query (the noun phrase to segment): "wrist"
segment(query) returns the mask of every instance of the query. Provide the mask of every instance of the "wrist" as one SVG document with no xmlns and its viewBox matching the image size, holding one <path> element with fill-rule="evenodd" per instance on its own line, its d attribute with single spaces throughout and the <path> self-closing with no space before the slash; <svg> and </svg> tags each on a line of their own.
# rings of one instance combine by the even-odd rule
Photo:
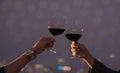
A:
<svg viewBox="0 0 120 73">
<path fill-rule="evenodd" d="M 89 67 L 90 68 L 92 69 L 92 67 L 94 63 L 94 57 L 89 53 L 87 54 L 86 55 L 83 59 L 85 62 Z"/>
<path fill-rule="evenodd" d="M 37 48 L 38 47 L 34 47 L 30 49 L 33 50 L 36 55 L 37 55 L 43 52 L 44 50 L 46 50 L 41 47 Z"/>
<path fill-rule="evenodd" d="M 35 59 L 37 56 L 37 55 L 33 50 L 29 50 L 25 52 L 25 53 L 27 57 L 29 61 L 30 59 L 30 61 Z"/>
</svg>

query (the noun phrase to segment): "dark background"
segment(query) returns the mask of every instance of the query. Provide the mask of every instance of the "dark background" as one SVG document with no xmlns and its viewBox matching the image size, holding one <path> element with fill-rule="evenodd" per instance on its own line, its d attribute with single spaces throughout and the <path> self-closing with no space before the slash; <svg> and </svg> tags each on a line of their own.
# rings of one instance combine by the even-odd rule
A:
<svg viewBox="0 0 120 73">
<path fill-rule="evenodd" d="M 119 59 L 120 51 L 120 0 L 0 0 L 0 58 L 1 64 L 3 63 L 7 63 L 14 59 L 22 53 L 27 50 L 31 48 L 31 47 L 35 42 L 37 40 L 42 36 L 52 36 L 49 32 L 47 28 L 48 22 L 51 17 L 56 13 L 60 13 L 65 15 L 69 17 L 70 18 L 76 19 L 81 22 L 79 23 L 85 25 L 85 31 L 82 37 L 79 41 L 79 42 L 84 43 L 93 56 L 101 61 L 107 66 L 117 71 L 120 67 L 120 57 Z M 46 51 L 42 54 L 34 61 L 28 64 L 27 70 L 29 68 L 33 71 L 35 70 L 36 72 L 33 73 L 45 73 L 43 69 L 36 71 L 34 67 L 35 64 L 41 64 L 45 67 L 42 67 L 52 71 L 51 73 L 60 73 L 58 72 L 57 71 L 57 66 L 60 65 L 67 65 L 72 67 L 72 71 L 68 72 L 71 73 L 87 73 L 88 69 L 87 65 L 80 59 L 70 59 L 71 55 L 70 48 L 70 41 L 65 38 L 63 34 L 61 35 L 56 37 L 56 42 L 54 48 L 57 52 L 56 54 L 52 54 Z M 61 57 L 64 62 L 60 63 L 58 61 Z M 80 65 L 80 67 L 77 66 Z"/>
</svg>

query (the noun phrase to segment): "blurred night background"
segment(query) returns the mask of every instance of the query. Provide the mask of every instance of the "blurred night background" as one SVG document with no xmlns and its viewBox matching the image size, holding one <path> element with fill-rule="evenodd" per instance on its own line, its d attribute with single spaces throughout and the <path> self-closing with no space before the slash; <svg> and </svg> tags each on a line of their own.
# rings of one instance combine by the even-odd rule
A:
<svg viewBox="0 0 120 73">
<path fill-rule="evenodd" d="M 119 59 L 120 53 L 120 4 L 120 0 L 0 0 L 0 65 L 3 65 L 11 61 L 17 57 L 22 53 L 27 50 L 30 49 L 33 44 L 42 36 L 52 36 L 48 30 L 47 27 L 49 19 L 56 13 L 60 13 L 69 17 L 75 19 L 79 20 L 80 24 L 85 24 L 85 30 L 83 35 L 79 41 L 79 42 L 84 43 L 93 56 L 101 61 L 107 66 L 112 69 L 117 70 L 120 68 L 120 57 Z M 52 54 L 47 51 L 46 50 L 43 54 L 39 55 L 37 59 L 29 63 L 26 67 L 22 69 L 20 73 L 87 73 L 88 71 L 88 67 L 82 60 L 77 58 L 73 59 L 70 59 L 71 55 L 70 48 L 70 41 L 64 37 L 64 34 L 63 34 L 56 37 L 56 42 L 54 48 L 57 52 L 56 54 Z"/>
</svg>

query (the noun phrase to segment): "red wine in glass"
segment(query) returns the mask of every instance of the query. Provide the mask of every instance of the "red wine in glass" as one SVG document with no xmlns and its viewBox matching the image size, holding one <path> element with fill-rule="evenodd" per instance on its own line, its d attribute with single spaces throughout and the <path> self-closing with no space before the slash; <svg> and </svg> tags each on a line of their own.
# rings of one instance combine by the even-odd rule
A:
<svg viewBox="0 0 120 73">
<path fill-rule="evenodd" d="M 65 37 L 69 40 L 72 41 L 73 44 L 73 41 L 76 42 L 81 38 L 82 34 L 72 33 L 68 33 L 64 35 L 66 36 Z M 71 59 L 72 59 L 76 58 L 72 56 Z M 77 47 L 76 45 L 75 47 Z"/>
<path fill-rule="evenodd" d="M 65 37 L 70 40 L 73 41 L 78 41 L 82 35 L 80 34 L 71 33 L 67 33 L 66 35 L 65 33 Z"/>
<path fill-rule="evenodd" d="M 53 36 L 59 35 L 63 33 L 65 30 L 66 29 L 58 28 L 48 28 L 48 29 Z"/>
<path fill-rule="evenodd" d="M 66 29 L 60 28 L 50 28 L 48 27 L 49 32 L 54 36 L 56 36 L 62 34 L 65 30 Z M 51 49 L 49 49 L 50 52 L 55 53 L 57 52 Z"/>
<path fill-rule="evenodd" d="M 50 33 L 54 36 L 56 36 L 62 34 L 65 30 L 65 16 L 64 16 L 61 14 L 55 14 L 52 18 L 48 23 L 48 29 Z M 57 52 L 51 49 L 47 49 L 51 52 L 54 53 L 55 53 Z"/>
</svg>

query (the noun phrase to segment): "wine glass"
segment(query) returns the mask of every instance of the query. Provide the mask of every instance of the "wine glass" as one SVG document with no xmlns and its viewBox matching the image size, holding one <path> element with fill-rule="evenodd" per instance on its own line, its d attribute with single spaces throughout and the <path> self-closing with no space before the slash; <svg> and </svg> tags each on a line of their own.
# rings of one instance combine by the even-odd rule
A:
<svg viewBox="0 0 120 73">
<path fill-rule="evenodd" d="M 70 19 L 68 20 L 67 21 L 65 32 L 64 34 L 67 39 L 71 41 L 73 42 L 71 43 L 77 42 L 81 37 L 83 33 L 83 29 L 84 25 L 79 23 L 81 22 L 78 20 L 73 20 L 75 19 L 71 20 Z M 73 47 L 77 47 L 79 46 L 75 46 Z M 70 58 L 75 58 L 73 57 L 72 57 Z"/>
<path fill-rule="evenodd" d="M 56 36 L 62 34 L 65 30 L 65 16 L 64 16 L 61 14 L 57 14 L 53 15 L 53 16 L 49 22 L 48 23 L 48 29 L 50 33 L 54 36 Z M 55 53 L 57 52 L 51 49 L 49 49 L 50 52 Z"/>
</svg>

